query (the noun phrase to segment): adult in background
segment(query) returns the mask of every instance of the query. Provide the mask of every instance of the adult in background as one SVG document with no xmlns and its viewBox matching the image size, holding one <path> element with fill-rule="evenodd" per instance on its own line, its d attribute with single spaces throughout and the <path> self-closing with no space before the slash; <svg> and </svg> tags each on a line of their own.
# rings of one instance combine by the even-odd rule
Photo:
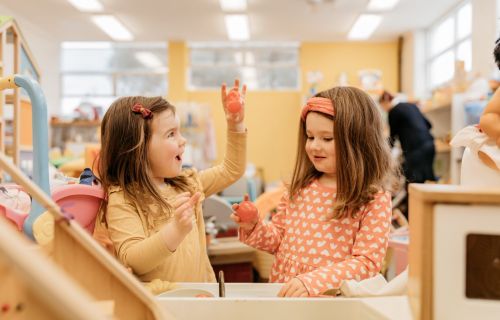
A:
<svg viewBox="0 0 500 320">
<path fill-rule="evenodd" d="M 388 114 L 388 118 L 390 129 L 390 143 L 392 148 L 397 138 L 400 142 L 404 159 L 402 167 L 406 180 L 406 190 L 408 183 L 423 183 L 426 181 L 435 181 L 436 179 L 434 174 L 433 165 L 435 154 L 434 138 L 430 131 L 432 125 L 421 112 L 417 105 L 407 102 L 401 102 L 390 93 L 385 90 L 379 98 L 379 104 Z M 406 195 L 400 207 L 404 215 L 408 218 L 408 195 Z"/>
</svg>

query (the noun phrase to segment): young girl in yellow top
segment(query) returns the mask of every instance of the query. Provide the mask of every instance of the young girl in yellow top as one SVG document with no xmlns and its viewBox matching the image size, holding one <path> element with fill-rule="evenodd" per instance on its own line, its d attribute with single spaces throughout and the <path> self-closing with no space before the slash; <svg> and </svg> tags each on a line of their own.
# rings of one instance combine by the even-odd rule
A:
<svg viewBox="0 0 500 320">
<path fill-rule="evenodd" d="M 100 215 L 101 227 L 106 227 L 119 260 L 141 280 L 147 282 L 159 279 L 163 281 L 178 282 L 214 282 L 215 276 L 206 252 L 205 230 L 201 205 L 204 198 L 224 189 L 243 175 L 246 163 L 246 130 L 243 122 L 244 108 L 232 113 L 227 111 L 226 86 L 222 85 L 222 101 L 227 121 L 227 150 L 222 164 L 199 172 L 194 169 L 182 170 L 182 160 L 186 140 L 181 134 L 174 106 L 161 97 L 126 97 L 117 99 L 110 107 L 103 119 L 101 127 L 101 149 L 98 170 L 103 187 L 108 196 L 107 205 Z M 239 84 L 236 80 L 232 91 L 238 92 Z M 241 94 L 243 99 L 246 89 L 244 85 Z"/>
<path fill-rule="evenodd" d="M 343 279 L 354 279 L 359 280 L 373 276 L 380 271 L 386 251 L 391 218 L 391 196 L 386 185 L 391 177 L 391 160 L 388 141 L 384 138 L 381 117 L 372 99 L 361 90 L 350 87 L 337 87 L 319 93 L 308 101 L 302 109 L 299 132 L 299 144 L 292 180 L 271 222 L 267 223 L 259 219 L 244 223 L 234 213 L 232 217 L 240 226 L 240 239 L 247 244 L 275 255 L 275 260 L 270 273 L 270 282 L 285 283 L 278 296 L 295 297 L 316 296 L 339 287 Z"/>
</svg>

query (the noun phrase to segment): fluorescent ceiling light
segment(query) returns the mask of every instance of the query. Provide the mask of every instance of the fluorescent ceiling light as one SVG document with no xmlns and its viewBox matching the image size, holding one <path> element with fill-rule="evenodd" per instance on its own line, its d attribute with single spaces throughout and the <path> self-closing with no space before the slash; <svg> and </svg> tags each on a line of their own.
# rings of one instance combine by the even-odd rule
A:
<svg viewBox="0 0 500 320">
<path fill-rule="evenodd" d="M 140 51 L 140 52 L 135 53 L 135 58 L 139 61 L 145 66 L 152 69 L 159 68 L 163 67 L 164 66 L 162 62 L 156 55 L 151 52 L 144 51 Z"/>
<path fill-rule="evenodd" d="M 381 22 L 382 18 L 380 15 L 368 14 L 361 14 L 358 18 L 349 32 L 348 38 L 352 40 L 361 40 L 369 38 Z"/>
<path fill-rule="evenodd" d="M 240 11 L 238 12 L 245 11 L 247 8 L 247 1 L 245 0 L 219 0 L 222 11 L 227 12 L 235 12 Z"/>
<path fill-rule="evenodd" d="M 385 11 L 390 10 L 395 7 L 399 0 L 370 0 L 367 9 L 373 11 Z"/>
<path fill-rule="evenodd" d="M 129 30 L 117 19 L 112 15 L 92 15 L 92 21 L 103 31 L 107 34 L 113 39 L 119 41 L 128 41 L 133 40 L 133 36 Z"/>
<path fill-rule="evenodd" d="M 249 31 L 249 27 L 248 16 L 244 14 L 231 14 L 225 16 L 225 21 L 227 33 L 230 40 L 247 40 L 250 38 Z"/>
<path fill-rule="evenodd" d="M 97 0 L 66 0 L 73 6 L 80 11 L 85 12 L 100 12 L 104 9 L 103 8 L 102 4 Z"/>
</svg>

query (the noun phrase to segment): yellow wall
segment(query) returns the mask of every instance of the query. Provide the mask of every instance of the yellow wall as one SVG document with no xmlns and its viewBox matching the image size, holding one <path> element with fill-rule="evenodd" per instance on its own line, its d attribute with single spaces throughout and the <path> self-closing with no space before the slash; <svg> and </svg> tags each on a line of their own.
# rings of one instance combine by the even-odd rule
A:
<svg viewBox="0 0 500 320">
<path fill-rule="evenodd" d="M 357 71 L 361 69 L 380 69 L 383 73 L 383 80 L 386 87 L 392 90 L 396 90 L 397 84 L 397 43 L 393 42 L 364 44 L 358 43 L 303 43 L 300 50 L 300 58 L 302 91 L 251 91 L 247 92 L 245 122 L 248 129 L 248 161 L 263 169 L 264 178 L 268 182 L 288 177 L 293 167 L 295 157 L 300 107 L 308 91 L 306 77 L 308 71 L 321 71 L 325 78 L 317 87 L 321 90 L 334 86 L 340 72 L 347 72 L 349 80 L 352 85 L 358 85 L 357 78 Z M 225 119 L 220 100 L 220 90 L 200 91 L 187 91 L 188 48 L 181 42 L 170 42 L 169 47 L 169 92 L 168 99 L 175 104 L 182 101 L 203 103 L 209 105 L 213 116 L 216 132 L 217 154 L 217 161 L 221 160 L 225 151 Z"/>
<path fill-rule="evenodd" d="M 397 90 L 398 64 L 397 41 L 392 42 L 376 43 L 359 43 L 355 42 L 337 43 L 303 43 L 300 52 L 301 68 L 302 72 L 303 94 L 307 93 L 307 72 L 312 71 L 322 71 L 324 79 L 318 86 L 318 91 L 324 90 L 336 85 L 339 77 L 342 72 L 347 73 L 349 85 L 359 86 L 358 75 L 358 71 L 364 69 L 378 69 L 382 71 L 382 80 L 384 87 L 394 92 L 398 91 Z"/>
</svg>

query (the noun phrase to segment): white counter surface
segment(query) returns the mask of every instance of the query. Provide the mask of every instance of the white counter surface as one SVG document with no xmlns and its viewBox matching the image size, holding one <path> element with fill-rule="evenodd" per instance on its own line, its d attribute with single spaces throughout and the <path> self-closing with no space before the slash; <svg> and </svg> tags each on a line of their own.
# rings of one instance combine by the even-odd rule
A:
<svg viewBox="0 0 500 320">
<path fill-rule="evenodd" d="M 407 296 L 360 298 L 277 298 L 276 295 L 282 284 L 238 283 L 226 283 L 226 298 L 218 298 L 218 284 L 198 283 L 180 283 L 178 289 L 200 289 L 212 293 L 216 298 L 176 297 L 158 297 L 158 303 L 178 319 L 226 319 L 230 320 L 261 319 L 358 319 L 362 320 L 381 319 L 387 319 L 408 320 L 412 319 Z"/>
</svg>

